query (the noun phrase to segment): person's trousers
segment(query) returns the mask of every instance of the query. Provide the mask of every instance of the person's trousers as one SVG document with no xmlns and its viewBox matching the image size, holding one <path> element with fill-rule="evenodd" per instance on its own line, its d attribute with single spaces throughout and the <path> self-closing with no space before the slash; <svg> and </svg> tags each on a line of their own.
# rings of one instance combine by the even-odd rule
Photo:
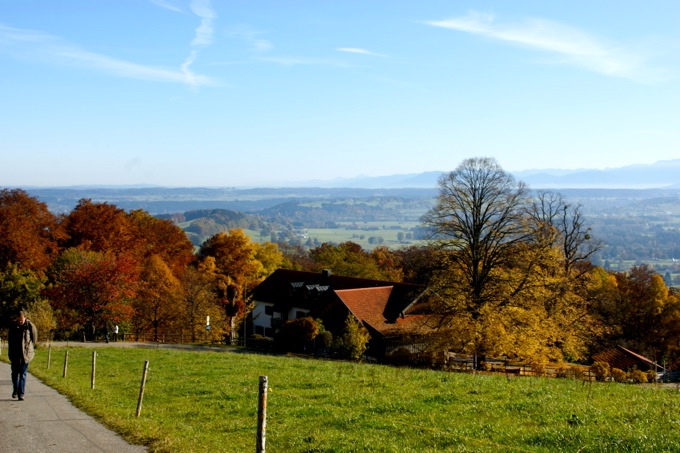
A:
<svg viewBox="0 0 680 453">
<path fill-rule="evenodd" d="M 23 361 L 17 362 L 13 361 L 11 364 L 11 375 L 13 386 L 13 393 L 15 393 L 19 396 L 23 396 L 25 392 L 25 385 L 28 367 L 28 363 L 24 363 Z"/>
</svg>

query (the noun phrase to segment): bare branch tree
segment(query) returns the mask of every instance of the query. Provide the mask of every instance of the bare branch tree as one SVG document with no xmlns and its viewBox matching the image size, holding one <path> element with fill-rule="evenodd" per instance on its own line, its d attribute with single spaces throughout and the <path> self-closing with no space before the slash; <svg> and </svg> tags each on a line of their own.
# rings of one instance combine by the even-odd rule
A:
<svg viewBox="0 0 680 453">
<path fill-rule="evenodd" d="M 492 271 L 506 263 L 514 246 L 531 238 L 523 220 L 528 190 L 522 182 L 518 182 L 501 168 L 493 158 L 474 158 L 466 160 L 454 171 L 442 176 L 439 181 L 440 192 L 436 204 L 422 219 L 424 225 L 431 229 L 433 237 L 440 248 L 451 251 L 450 257 L 454 266 L 466 281 L 470 307 L 474 316 L 478 315 L 479 308 L 490 298 L 497 297 L 492 294 L 493 280 Z"/>
</svg>

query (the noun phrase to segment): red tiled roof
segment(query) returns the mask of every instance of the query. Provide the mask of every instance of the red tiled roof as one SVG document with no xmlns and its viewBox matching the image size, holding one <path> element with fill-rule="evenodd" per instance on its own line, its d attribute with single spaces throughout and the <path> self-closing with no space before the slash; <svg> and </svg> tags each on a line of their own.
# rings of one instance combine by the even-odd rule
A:
<svg viewBox="0 0 680 453">
<path fill-rule="evenodd" d="M 357 319 L 368 324 L 377 329 L 377 326 L 385 321 L 384 312 L 391 293 L 393 288 L 392 286 L 386 286 L 374 288 L 364 288 L 341 290 L 336 290 L 335 292 L 341 300 L 354 315 Z"/>
<path fill-rule="evenodd" d="M 384 336 L 392 336 L 423 333 L 429 330 L 427 326 L 427 316 L 421 315 L 414 315 L 397 318 L 395 322 L 389 322 L 384 315 L 387 303 L 393 290 L 391 286 L 384 287 L 352 289 L 334 291 L 339 298 L 357 319 L 373 328 Z"/>
</svg>

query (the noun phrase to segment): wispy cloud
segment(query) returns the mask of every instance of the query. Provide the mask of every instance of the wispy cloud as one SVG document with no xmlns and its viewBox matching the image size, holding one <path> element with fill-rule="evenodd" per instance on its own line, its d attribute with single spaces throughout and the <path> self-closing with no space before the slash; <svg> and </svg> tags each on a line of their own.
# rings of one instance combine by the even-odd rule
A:
<svg viewBox="0 0 680 453">
<path fill-rule="evenodd" d="M 231 36 L 244 42 L 254 51 L 259 52 L 263 52 L 271 50 L 273 46 L 269 40 L 264 39 L 261 37 L 264 33 L 253 29 L 249 26 L 245 25 L 240 25 L 242 26 L 234 27 L 228 32 Z"/>
<path fill-rule="evenodd" d="M 339 52 L 358 54 L 371 56 L 375 56 L 384 57 L 385 55 L 374 52 L 361 48 L 341 47 L 343 48 L 336 48 L 335 50 Z"/>
<path fill-rule="evenodd" d="M 308 66 L 322 66 L 345 67 L 350 66 L 341 62 L 330 59 L 326 59 L 303 57 L 277 56 L 272 56 L 270 57 L 257 57 L 253 59 L 255 60 L 269 63 L 273 63 L 285 66 L 299 66 L 303 65 Z"/>
<path fill-rule="evenodd" d="M 179 7 L 166 0 L 150 0 L 150 2 L 162 8 L 163 8 L 176 12 L 183 13 L 184 11 Z"/>
<path fill-rule="evenodd" d="M 428 25 L 470 33 L 501 41 L 525 46 L 534 49 L 550 53 L 557 58 L 558 63 L 574 65 L 605 75 L 638 80 L 644 79 L 651 75 L 651 71 L 643 66 L 645 57 L 623 46 L 607 42 L 600 38 L 576 28 L 557 22 L 541 19 L 529 18 L 516 22 L 499 23 L 493 15 L 472 12 L 465 16 L 438 21 L 428 21 Z"/>
<path fill-rule="evenodd" d="M 212 44 L 213 36 L 213 22 L 216 17 L 216 15 L 212 8 L 210 0 L 193 0 L 190 5 L 190 10 L 202 20 L 196 29 L 194 38 L 192 42 L 192 46 L 203 46 Z"/>
<path fill-rule="evenodd" d="M 157 81 L 181 83 L 196 87 L 206 85 L 212 85 L 217 83 L 209 77 L 193 73 L 186 64 L 177 69 L 161 68 L 139 64 L 88 51 L 57 37 L 40 31 L 15 28 L 0 25 L 0 51 L 18 58 L 33 61 L 84 67 L 116 76 L 138 79 Z"/>
</svg>

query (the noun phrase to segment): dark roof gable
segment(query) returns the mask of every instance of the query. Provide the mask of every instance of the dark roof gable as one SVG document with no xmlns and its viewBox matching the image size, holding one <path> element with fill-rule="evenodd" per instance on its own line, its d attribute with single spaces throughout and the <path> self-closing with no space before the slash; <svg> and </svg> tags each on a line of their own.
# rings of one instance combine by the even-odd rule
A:
<svg viewBox="0 0 680 453">
<path fill-rule="evenodd" d="M 328 291 L 340 291 L 356 289 L 392 287 L 388 299 L 381 305 L 382 315 L 388 322 L 394 322 L 425 289 L 424 286 L 411 284 L 358 278 L 334 275 L 326 271 L 320 273 L 278 269 L 254 289 L 252 294 L 253 300 L 278 304 L 291 304 L 296 307 L 303 308 L 313 308 L 316 302 Z M 375 311 L 376 307 L 370 309 Z"/>
</svg>

